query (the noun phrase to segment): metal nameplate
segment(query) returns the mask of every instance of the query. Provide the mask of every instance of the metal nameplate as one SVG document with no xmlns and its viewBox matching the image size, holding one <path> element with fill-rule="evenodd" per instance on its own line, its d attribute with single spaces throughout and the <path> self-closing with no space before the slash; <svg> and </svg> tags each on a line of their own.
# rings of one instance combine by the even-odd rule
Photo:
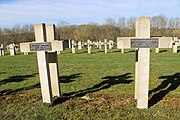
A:
<svg viewBox="0 0 180 120">
<path fill-rule="evenodd" d="M 49 42 L 44 42 L 42 43 L 30 43 L 30 51 L 51 51 L 52 49 L 51 43 Z"/>
<path fill-rule="evenodd" d="M 159 46 L 159 39 L 157 38 L 138 38 L 140 39 L 136 38 L 138 39 L 131 39 L 131 48 L 158 48 Z"/>
</svg>

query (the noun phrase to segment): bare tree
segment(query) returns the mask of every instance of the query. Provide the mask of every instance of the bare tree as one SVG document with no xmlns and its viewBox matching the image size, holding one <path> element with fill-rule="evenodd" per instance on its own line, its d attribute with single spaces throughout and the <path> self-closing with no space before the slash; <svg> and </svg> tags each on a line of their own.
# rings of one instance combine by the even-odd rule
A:
<svg viewBox="0 0 180 120">
<path fill-rule="evenodd" d="M 116 23 L 115 19 L 114 19 L 110 17 L 108 18 L 106 18 L 105 21 L 105 25 L 110 25 L 115 26 L 116 24 Z"/>
<path fill-rule="evenodd" d="M 126 18 L 125 17 L 121 17 L 118 19 L 117 26 L 121 28 L 125 28 L 126 26 Z"/>
</svg>

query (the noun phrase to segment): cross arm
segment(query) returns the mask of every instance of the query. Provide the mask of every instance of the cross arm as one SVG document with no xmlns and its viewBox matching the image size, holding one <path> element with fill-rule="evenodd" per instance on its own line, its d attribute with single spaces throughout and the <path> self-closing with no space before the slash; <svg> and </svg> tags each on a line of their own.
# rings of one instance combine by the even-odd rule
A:
<svg viewBox="0 0 180 120">
<path fill-rule="evenodd" d="M 61 44 L 62 41 L 55 40 L 51 42 L 34 42 L 24 43 L 20 43 L 20 51 L 23 52 L 30 52 L 45 51 L 52 51 L 50 52 L 60 51 L 62 46 L 61 47 L 62 42 Z"/>
</svg>

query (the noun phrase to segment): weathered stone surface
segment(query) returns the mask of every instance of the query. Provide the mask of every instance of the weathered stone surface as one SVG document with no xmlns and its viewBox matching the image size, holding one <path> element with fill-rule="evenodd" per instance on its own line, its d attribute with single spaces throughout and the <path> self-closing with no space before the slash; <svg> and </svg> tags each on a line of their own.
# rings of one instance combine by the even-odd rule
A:
<svg viewBox="0 0 180 120">
<path fill-rule="evenodd" d="M 135 39 L 135 37 L 118 37 L 117 40 L 117 49 L 126 48 L 131 48 L 131 39 Z"/>
<path fill-rule="evenodd" d="M 150 48 L 139 48 L 137 52 L 138 57 L 137 61 L 135 70 L 137 70 L 135 74 L 136 75 L 135 81 L 136 79 L 135 90 L 135 98 L 137 98 L 137 108 L 142 109 L 147 109 L 148 107 L 148 99 L 149 81 L 149 76 L 150 58 Z M 150 38 L 150 18 L 148 17 L 141 17 L 136 20 L 136 37 L 139 38 Z"/>
<path fill-rule="evenodd" d="M 52 91 L 50 77 L 48 61 L 48 52 L 42 51 L 38 51 L 37 54 L 38 63 L 39 73 L 41 89 L 43 102 L 50 103 L 52 103 Z M 47 42 L 45 30 L 45 24 L 36 24 L 35 26 L 34 24 L 35 36 L 36 42 Z"/>
<path fill-rule="evenodd" d="M 152 37 L 154 38 L 158 38 L 159 40 L 159 44 L 158 48 L 172 48 L 172 37 Z"/>
</svg>

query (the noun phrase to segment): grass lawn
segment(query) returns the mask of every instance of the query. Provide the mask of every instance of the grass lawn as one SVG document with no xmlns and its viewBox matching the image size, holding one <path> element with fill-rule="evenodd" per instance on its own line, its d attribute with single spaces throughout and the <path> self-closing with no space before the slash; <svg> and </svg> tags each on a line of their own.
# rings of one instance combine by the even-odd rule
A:
<svg viewBox="0 0 180 120">
<path fill-rule="evenodd" d="M 92 119 L 97 120 L 108 119 L 113 119 L 117 120 L 122 119 L 163 119 L 165 120 L 180 119 L 180 53 L 174 54 L 172 53 L 172 49 L 161 49 L 161 51 L 158 55 L 153 48 L 151 51 L 149 97 L 149 109 L 145 110 L 136 109 L 136 100 L 134 100 L 134 96 L 135 52 L 126 49 L 124 54 L 115 49 L 111 50 L 108 50 L 109 54 L 104 54 L 103 50 L 93 49 L 93 53 L 89 55 L 85 49 L 80 51 L 76 54 L 71 53 L 70 48 L 58 55 L 59 68 L 59 72 L 61 83 L 61 88 L 62 98 L 53 98 L 54 104 L 52 105 L 42 103 L 41 93 L 37 63 L 36 53 L 32 53 L 26 56 L 21 53 L 16 56 L 0 56 L 0 120 L 9 119 L 20 119 L 25 120 L 38 119 L 49 119 L 47 120 L 56 119 L 76 119 L 88 120 Z M 84 95 L 88 99 L 82 99 Z"/>
</svg>

